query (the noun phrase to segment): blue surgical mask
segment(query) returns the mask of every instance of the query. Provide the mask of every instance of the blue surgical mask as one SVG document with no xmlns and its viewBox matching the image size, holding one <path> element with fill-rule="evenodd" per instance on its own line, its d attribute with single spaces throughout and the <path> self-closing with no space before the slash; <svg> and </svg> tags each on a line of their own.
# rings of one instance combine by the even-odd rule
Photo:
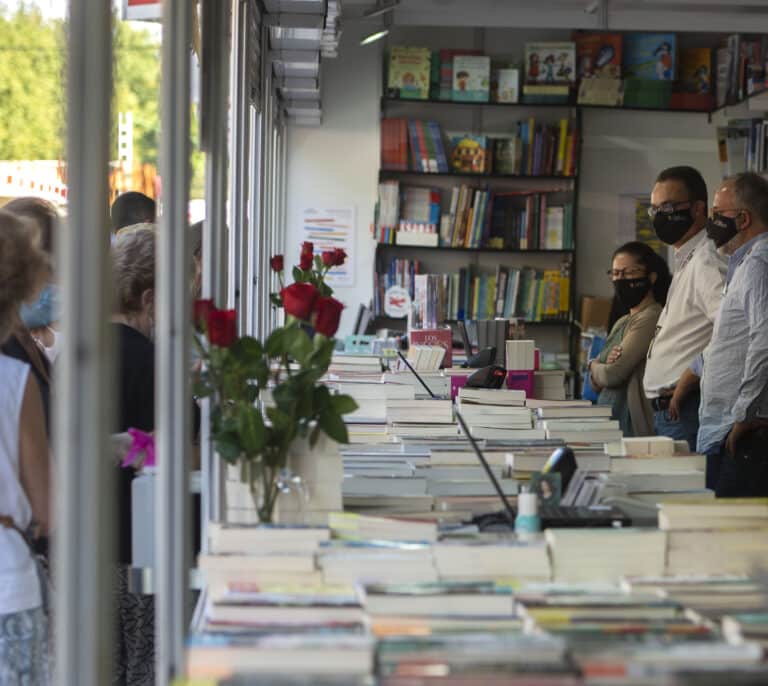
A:
<svg viewBox="0 0 768 686">
<path fill-rule="evenodd" d="M 22 304 L 20 311 L 20 317 L 27 328 L 32 329 L 46 327 L 53 323 L 58 321 L 60 317 L 60 303 L 59 290 L 56 285 L 48 284 L 41 292 L 37 300 L 30 303 Z"/>
</svg>

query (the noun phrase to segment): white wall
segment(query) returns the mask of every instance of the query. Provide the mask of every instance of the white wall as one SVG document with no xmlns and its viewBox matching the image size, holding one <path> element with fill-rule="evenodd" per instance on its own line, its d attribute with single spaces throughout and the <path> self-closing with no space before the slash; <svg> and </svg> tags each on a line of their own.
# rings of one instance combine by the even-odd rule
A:
<svg viewBox="0 0 768 686">
<path fill-rule="evenodd" d="M 314 206 L 356 206 L 357 233 L 354 288 L 337 288 L 337 296 L 347 305 L 340 333 L 350 333 L 359 303 L 371 299 L 374 245 L 369 233 L 376 196 L 379 155 L 379 101 L 382 90 L 381 46 L 358 47 L 362 26 L 347 25 L 343 34 L 339 58 L 323 61 L 323 126 L 314 129 L 292 128 L 289 135 L 288 158 L 288 200 L 286 252 L 290 259 L 298 256 L 302 208 Z M 620 194 L 649 193 L 657 173 L 664 167 L 688 163 L 701 171 L 713 193 L 720 174 L 715 142 L 715 127 L 704 114 L 589 110 L 583 112 L 584 144 L 581 164 L 576 293 L 610 295 L 610 285 L 604 275 L 620 236 Z M 429 29 L 399 26 L 390 38 L 392 44 L 479 47 L 481 39 L 490 55 L 521 55 L 525 40 L 566 39 L 569 32 L 514 30 Z M 512 110 L 510 123 L 519 118 Z"/>
<path fill-rule="evenodd" d="M 287 231 L 285 245 L 286 265 L 297 264 L 301 241 L 302 210 L 311 207 L 322 209 L 354 207 L 356 212 L 356 242 L 353 260 L 355 276 L 354 287 L 336 287 L 335 296 L 345 304 L 339 335 L 352 332 L 359 303 L 368 303 L 372 296 L 372 275 L 375 244 L 369 234 L 377 193 L 379 158 L 379 99 L 381 91 L 381 44 L 361 47 L 359 41 L 362 27 L 345 27 L 341 40 L 340 57 L 322 61 L 323 124 L 318 128 L 291 127 L 288 134 Z"/>
</svg>

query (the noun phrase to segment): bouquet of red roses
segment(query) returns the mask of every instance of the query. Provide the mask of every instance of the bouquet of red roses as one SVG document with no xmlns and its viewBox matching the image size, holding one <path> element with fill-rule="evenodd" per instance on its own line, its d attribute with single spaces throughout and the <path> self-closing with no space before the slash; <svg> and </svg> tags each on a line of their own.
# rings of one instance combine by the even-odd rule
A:
<svg viewBox="0 0 768 686">
<path fill-rule="evenodd" d="M 284 307 L 286 323 L 272 332 L 264 342 L 248 336 L 238 337 L 235 310 L 217 310 L 211 301 L 204 300 L 195 302 L 194 318 L 198 345 L 204 364 L 194 390 L 198 397 L 211 397 L 211 433 L 216 449 L 223 459 L 233 464 L 239 463 L 249 483 L 262 522 L 269 522 L 279 493 L 279 475 L 286 465 L 288 452 L 294 439 L 308 436 L 311 446 L 315 444 L 321 432 L 340 443 L 348 443 L 348 432 L 341 416 L 355 410 L 357 405 L 349 395 L 333 395 L 320 380 L 327 372 L 335 345 L 333 337 L 338 328 L 343 305 L 332 297 L 332 291 L 324 279 L 330 269 L 343 263 L 346 257 L 342 249 L 314 257 L 312 243 L 303 243 L 299 265 L 293 269 L 294 283 L 286 286 L 283 282 L 283 256 L 272 256 L 271 267 L 279 276 L 281 291 L 272 295 L 273 304 Z M 267 387 L 272 390 L 272 403 L 263 409 L 258 402 Z"/>
</svg>

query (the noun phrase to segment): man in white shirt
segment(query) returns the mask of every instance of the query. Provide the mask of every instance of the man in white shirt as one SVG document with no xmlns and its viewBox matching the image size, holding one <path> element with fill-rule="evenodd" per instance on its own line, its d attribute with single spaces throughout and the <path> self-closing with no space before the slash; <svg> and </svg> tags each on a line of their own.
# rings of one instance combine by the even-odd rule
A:
<svg viewBox="0 0 768 686">
<path fill-rule="evenodd" d="M 673 392 L 682 374 L 709 343 L 715 318 L 720 307 L 727 264 L 724 257 L 718 254 L 712 241 L 707 239 L 706 232 L 708 202 L 706 185 L 700 173 L 691 167 L 682 166 L 666 169 L 660 173 L 652 190 L 650 213 L 657 236 L 664 242 L 675 247 L 674 275 L 665 306 L 657 323 L 655 336 L 649 348 L 644 377 L 644 390 L 655 411 L 654 427 L 657 434 L 687 441 L 691 450 L 695 450 L 698 429 L 699 391 L 694 389 L 679 403 L 673 401 Z"/>
</svg>

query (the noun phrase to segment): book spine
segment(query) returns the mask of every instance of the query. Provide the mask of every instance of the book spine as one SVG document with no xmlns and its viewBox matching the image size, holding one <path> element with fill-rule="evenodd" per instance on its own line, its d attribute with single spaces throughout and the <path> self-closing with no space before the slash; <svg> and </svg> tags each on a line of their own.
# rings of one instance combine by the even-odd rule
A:
<svg viewBox="0 0 768 686">
<path fill-rule="evenodd" d="M 414 120 L 408 120 L 407 124 L 408 128 L 411 153 L 412 153 L 412 163 L 411 168 L 416 171 L 423 171 L 422 166 L 422 153 L 419 145 L 418 134 L 416 126 L 417 122 Z"/>
<path fill-rule="evenodd" d="M 447 173 L 450 171 L 443 141 L 440 125 L 434 121 L 428 122 L 429 131 L 433 140 L 437 159 L 437 171 L 443 173 Z"/>
<path fill-rule="evenodd" d="M 526 174 L 530 176 L 533 174 L 534 162 L 535 136 L 536 127 L 535 126 L 535 119 L 531 116 L 528 121 L 528 129 L 529 147 Z"/>
<path fill-rule="evenodd" d="M 419 137 L 419 143 L 421 148 L 424 152 L 424 158 L 422 161 L 422 168 L 424 172 L 437 173 L 437 163 L 436 154 L 432 138 L 426 126 L 424 121 L 417 121 L 417 129 Z"/>
</svg>

